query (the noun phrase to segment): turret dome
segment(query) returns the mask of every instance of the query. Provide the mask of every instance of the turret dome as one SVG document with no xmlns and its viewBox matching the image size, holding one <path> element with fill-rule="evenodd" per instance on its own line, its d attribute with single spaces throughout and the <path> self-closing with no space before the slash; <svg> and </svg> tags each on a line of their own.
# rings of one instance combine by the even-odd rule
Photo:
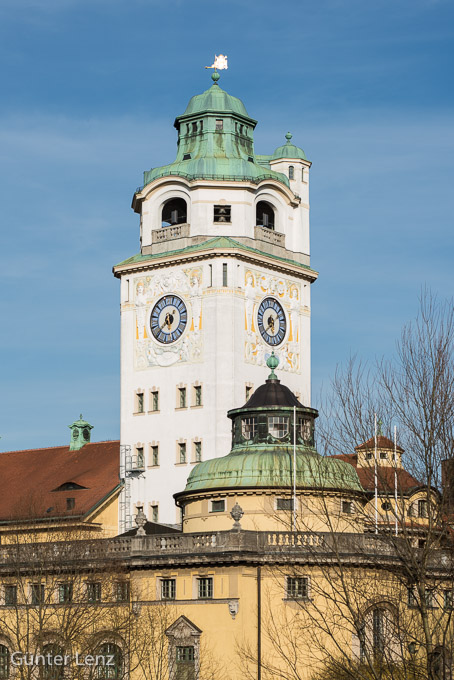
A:
<svg viewBox="0 0 454 680">
<path fill-rule="evenodd" d="M 190 473 L 185 490 L 174 497 L 179 498 L 191 493 L 209 490 L 287 488 L 293 485 L 294 465 L 294 456 L 296 460 L 296 485 L 299 489 L 363 491 L 355 469 L 348 463 L 335 458 L 321 456 L 316 450 L 314 439 L 314 422 L 318 414 L 316 410 L 302 405 L 290 389 L 281 384 L 274 373 L 277 359 L 273 354 L 266 363 L 272 370 L 266 382 L 257 389 L 243 407 L 229 411 L 228 416 L 233 421 L 232 432 L 232 450 L 227 456 L 200 462 Z"/>
<path fill-rule="evenodd" d="M 276 160 L 284 158 L 290 159 L 307 160 L 304 150 L 298 147 L 291 143 L 292 136 L 289 132 L 286 135 L 286 143 L 278 147 L 274 152 L 270 158 L 270 160 Z"/>
</svg>

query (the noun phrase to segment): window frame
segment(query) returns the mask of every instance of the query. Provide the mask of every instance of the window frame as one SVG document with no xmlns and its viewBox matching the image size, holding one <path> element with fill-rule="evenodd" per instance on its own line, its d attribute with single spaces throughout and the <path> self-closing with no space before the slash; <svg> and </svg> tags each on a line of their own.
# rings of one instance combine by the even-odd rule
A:
<svg viewBox="0 0 454 680">
<path fill-rule="evenodd" d="M 86 596 L 87 602 L 92 603 L 90 604 L 102 602 L 102 586 L 101 582 L 97 581 L 86 581 Z"/>
<path fill-rule="evenodd" d="M 17 584 L 4 584 L 3 589 L 4 602 L 5 606 L 13 606 L 17 605 Z M 14 597 L 10 598 L 6 593 L 14 593 Z"/>
<path fill-rule="evenodd" d="M 39 605 L 44 603 L 45 599 L 45 585 L 41 583 L 30 583 L 30 605 Z M 37 597 L 36 595 L 39 591 L 39 596 Z"/>
<path fill-rule="evenodd" d="M 197 599 L 202 600 L 206 600 L 213 599 L 214 591 L 214 580 L 212 576 L 198 576 L 197 579 Z"/>
<path fill-rule="evenodd" d="M 59 604 L 68 604 L 73 602 L 73 583 L 63 581 L 58 584 L 57 600 Z"/>
<path fill-rule="evenodd" d="M 211 500 L 210 513 L 221 513 L 226 511 L 226 503 L 225 499 L 217 499 L 215 500 Z"/>
<path fill-rule="evenodd" d="M 286 576 L 286 599 L 293 600 L 303 600 L 307 601 L 310 600 L 310 578 L 307 576 Z"/>
<path fill-rule="evenodd" d="M 160 578 L 160 600 L 176 600 L 176 578 L 170 578 Z"/>
<path fill-rule="evenodd" d="M 276 511 L 291 512 L 295 511 L 294 501 L 294 497 L 276 497 Z"/>
<path fill-rule="evenodd" d="M 178 464 L 186 464 L 187 462 L 187 451 L 186 442 L 179 442 L 178 445 Z"/>
</svg>

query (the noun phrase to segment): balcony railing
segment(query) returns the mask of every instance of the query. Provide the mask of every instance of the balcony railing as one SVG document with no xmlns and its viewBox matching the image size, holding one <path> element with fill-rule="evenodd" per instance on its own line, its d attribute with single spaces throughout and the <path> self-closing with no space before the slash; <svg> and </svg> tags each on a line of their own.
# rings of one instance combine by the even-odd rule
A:
<svg viewBox="0 0 454 680">
<path fill-rule="evenodd" d="M 255 225 L 254 234 L 256 240 L 261 240 L 276 246 L 285 247 L 285 234 L 277 232 L 269 228 L 259 225 Z"/>
<path fill-rule="evenodd" d="M 190 225 L 187 223 L 181 223 L 183 224 L 172 225 L 158 229 L 154 229 L 152 232 L 152 244 L 155 244 L 179 238 L 188 237 L 190 234 Z"/>
</svg>

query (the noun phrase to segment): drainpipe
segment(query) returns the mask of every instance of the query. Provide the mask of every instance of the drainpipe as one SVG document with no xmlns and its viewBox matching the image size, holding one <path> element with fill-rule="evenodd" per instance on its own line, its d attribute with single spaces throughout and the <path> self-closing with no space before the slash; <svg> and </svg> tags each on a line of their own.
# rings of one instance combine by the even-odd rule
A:
<svg viewBox="0 0 454 680">
<path fill-rule="evenodd" d="M 261 568 L 259 565 L 257 568 L 257 680 L 261 680 Z"/>
</svg>

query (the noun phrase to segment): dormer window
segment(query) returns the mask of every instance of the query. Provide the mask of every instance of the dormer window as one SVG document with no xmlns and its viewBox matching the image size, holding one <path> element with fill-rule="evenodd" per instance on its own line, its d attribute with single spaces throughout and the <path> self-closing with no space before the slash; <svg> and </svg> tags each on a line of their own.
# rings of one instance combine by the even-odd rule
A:
<svg viewBox="0 0 454 680">
<path fill-rule="evenodd" d="M 216 119 L 215 125 L 215 129 L 217 132 L 222 131 L 223 131 L 223 120 L 221 119 Z"/>
<path fill-rule="evenodd" d="M 294 166 L 289 166 L 288 173 L 289 178 L 290 180 L 294 180 Z"/>
<path fill-rule="evenodd" d="M 270 435 L 278 439 L 285 437 L 289 431 L 289 418 L 285 416 L 268 416 L 268 431 Z"/>
</svg>

